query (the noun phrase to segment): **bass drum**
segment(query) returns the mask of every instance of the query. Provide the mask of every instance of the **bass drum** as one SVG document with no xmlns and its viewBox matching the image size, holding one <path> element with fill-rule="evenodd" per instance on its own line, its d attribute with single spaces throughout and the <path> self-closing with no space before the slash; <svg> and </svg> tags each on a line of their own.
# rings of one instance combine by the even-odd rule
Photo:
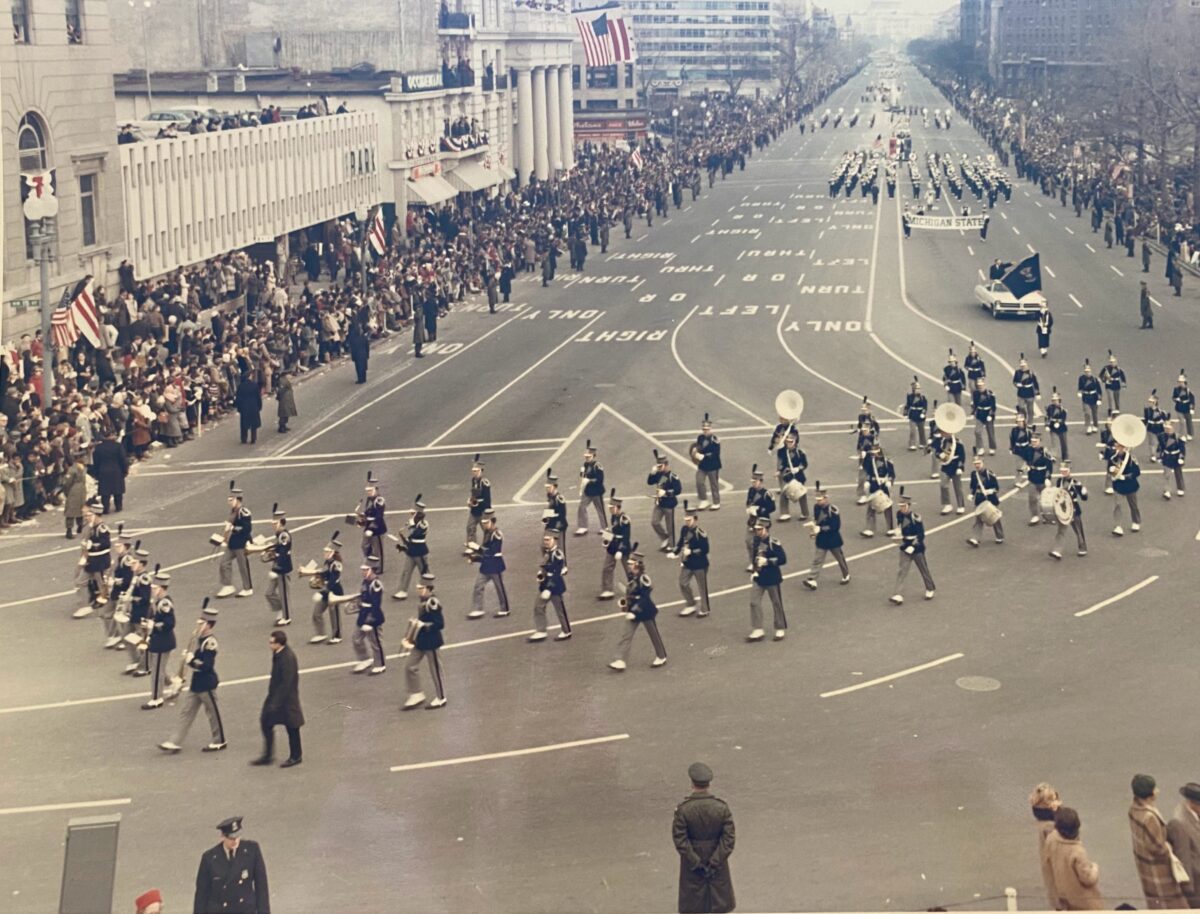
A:
<svg viewBox="0 0 1200 914">
<path fill-rule="evenodd" d="M 976 508 L 975 513 L 985 525 L 991 527 L 1001 520 L 1002 516 L 1002 510 L 990 501 L 982 501 Z"/>
<path fill-rule="evenodd" d="M 1057 522 L 1057 510 L 1058 494 L 1061 492 L 1065 494 L 1062 489 L 1047 487 L 1040 492 L 1039 499 L 1039 512 L 1043 521 L 1047 523 L 1053 523 Z"/>
<path fill-rule="evenodd" d="M 1058 522 L 1065 526 L 1071 524 L 1075 516 L 1075 511 L 1074 502 L 1067 490 L 1062 488 L 1054 488 L 1055 496 L 1054 513 Z"/>
<path fill-rule="evenodd" d="M 785 498 L 791 501 L 798 501 L 807 494 L 807 489 L 805 485 L 798 480 L 793 479 L 784 484 L 782 492 Z"/>
<path fill-rule="evenodd" d="M 889 495 L 883 490 L 878 490 L 871 494 L 868 500 L 868 505 L 871 510 L 876 513 L 883 513 L 892 507 L 893 502 Z"/>
</svg>

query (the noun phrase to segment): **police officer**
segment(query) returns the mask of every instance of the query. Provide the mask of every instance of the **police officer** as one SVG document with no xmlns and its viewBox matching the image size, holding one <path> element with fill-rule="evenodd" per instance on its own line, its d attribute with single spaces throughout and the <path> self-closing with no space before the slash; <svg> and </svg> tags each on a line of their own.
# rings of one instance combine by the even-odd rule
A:
<svg viewBox="0 0 1200 914">
<path fill-rule="evenodd" d="M 266 596 L 268 607 L 278 614 L 275 623 L 277 627 L 291 625 L 289 591 L 289 576 L 293 568 L 291 535 L 286 528 L 287 522 L 286 514 L 276 502 L 272 509 L 274 533 L 274 556 L 269 574 L 269 580 Z"/>
<path fill-rule="evenodd" d="M 342 543 L 339 538 L 340 531 L 336 531 L 324 548 L 321 574 L 323 581 L 321 589 L 313 594 L 313 612 L 312 617 L 315 633 L 310 639 L 309 643 L 314 644 L 325 642 L 336 644 L 342 642 L 341 627 L 341 611 L 336 598 L 345 596 L 341 577 L 344 569 L 341 551 Z M 325 616 L 328 612 L 331 633 L 327 640 L 325 632 Z"/>
<path fill-rule="evenodd" d="M 1186 457 L 1186 445 L 1175 433 L 1173 420 L 1167 420 L 1158 447 L 1158 458 L 1162 466 L 1164 482 L 1163 498 L 1169 501 L 1172 496 L 1171 489 L 1174 481 L 1175 494 L 1183 498 L 1186 493 L 1183 469 Z"/>
<path fill-rule="evenodd" d="M 892 536 L 895 532 L 894 515 L 890 497 L 891 487 L 895 480 L 895 469 L 891 461 L 886 458 L 880 445 L 875 444 L 864 461 L 864 469 L 867 479 L 867 496 L 866 525 L 860 533 L 863 537 L 869 538 L 875 536 L 879 511 L 876 506 L 885 500 L 887 507 L 882 509 L 885 517 L 887 535 Z M 882 499 L 876 493 L 882 493 Z"/>
<path fill-rule="evenodd" d="M 499 618 L 509 615 L 510 610 L 503 578 L 506 565 L 503 555 L 503 535 L 498 528 L 495 511 L 489 508 L 482 518 L 483 541 L 479 548 L 470 551 L 469 561 L 479 563 L 479 573 L 475 581 L 472 598 L 472 609 L 467 615 L 467 619 L 477 619 L 485 616 L 484 605 L 485 588 L 490 582 L 497 596 L 498 606 L 495 616 Z"/>
<path fill-rule="evenodd" d="M 548 530 L 543 537 L 541 563 L 537 574 L 538 590 L 533 611 L 536 631 L 527 638 L 529 642 L 538 642 L 548 638 L 546 604 L 553 604 L 560 626 L 560 631 L 555 639 L 561 641 L 570 639 L 572 631 L 563 596 L 566 591 L 564 576 L 566 572 L 565 557 L 558 545 L 557 536 Z"/>
<path fill-rule="evenodd" d="M 955 435 L 944 435 L 938 452 L 939 474 L 939 491 L 941 507 L 941 514 L 945 515 L 954 511 L 958 514 L 965 514 L 965 502 L 962 481 L 966 460 L 965 446 Z M 954 500 L 952 505 L 951 492 Z"/>
<path fill-rule="evenodd" d="M 1062 405 L 1062 399 L 1055 386 L 1052 391 L 1051 402 L 1047 408 L 1045 417 L 1047 430 L 1058 442 L 1060 460 L 1069 460 L 1069 451 L 1067 438 L 1068 430 L 1068 413 Z"/>
<path fill-rule="evenodd" d="M 434 594 L 434 580 L 425 578 L 417 585 L 420 602 L 416 622 L 418 627 L 411 645 L 405 644 L 411 651 L 405 667 L 406 686 L 409 694 L 402 707 L 405 712 L 425 704 L 427 710 L 442 708 L 447 702 L 445 692 L 439 653 L 443 643 L 444 616 L 440 602 Z M 434 698 L 426 702 L 426 695 L 421 689 L 419 671 L 422 661 L 427 659 L 434 688 Z"/>
<path fill-rule="evenodd" d="M 841 521 L 838 509 L 830 503 L 828 493 L 822 489 L 818 479 L 815 488 L 815 503 L 810 534 L 815 540 L 816 549 L 808 577 L 803 580 L 804 586 L 811 590 L 816 590 L 818 586 L 818 579 L 828 554 L 832 554 L 838 564 L 841 574 L 841 584 L 848 584 L 850 580 L 849 568 L 843 552 L 844 542 L 840 532 Z"/>
<path fill-rule="evenodd" d="M 1172 393 L 1175 410 L 1183 426 L 1183 431 L 1180 435 L 1180 439 L 1184 441 L 1190 441 L 1194 436 L 1193 418 L 1196 402 L 1195 394 L 1190 390 L 1185 372 L 1181 369 Z"/>
<path fill-rule="evenodd" d="M 1137 496 L 1140 485 L 1138 481 L 1141 472 L 1135 456 L 1125 445 L 1115 442 L 1108 466 L 1112 486 L 1115 494 L 1113 511 L 1114 523 L 1113 536 L 1123 536 L 1123 503 L 1128 506 L 1131 519 L 1130 527 L 1132 532 L 1139 532 L 1141 528 L 1141 518 Z"/>
<path fill-rule="evenodd" d="M 1085 422 L 1085 434 L 1090 435 L 1097 432 L 1099 423 L 1098 416 L 1098 408 L 1102 394 L 1102 386 L 1099 379 L 1095 377 L 1089 360 L 1085 359 L 1083 370 L 1077 381 L 1077 394 L 1080 398 L 1084 408 Z"/>
<path fill-rule="evenodd" d="M 252 530 L 252 514 L 243 504 L 243 491 L 231 482 L 227 500 L 230 510 L 230 516 L 226 523 L 225 538 L 225 546 L 219 564 L 219 579 L 220 587 L 216 594 L 219 599 L 235 595 L 240 598 L 253 596 L 251 573 L 246 548 L 250 541 Z M 232 566 L 236 559 L 243 589 L 236 591 L 232 584 Z"/>
<path fill-rule="evenodd" d="M 469 544 L 476 542 L 476 536 L 479 524 L 485 514 L 492 506 L 492 501 L 490 481 L 483 476 L 485 465 L 480 459 L 480 455 L 476 454 L 471 468 L 470 491 L 468 503 L 468 515 L 466 531 L 466 542 L 463 555 L 470 555 Z"/>
<path fill-rule="evenodd" d="M 160 749 L 174 754 L 181 751 L 182 744 L 200 708 L 204 708 L 211 729 L 211 741 L 202 751 L 209 752 L 222 751 L 227 743 L 215 693 L 220 680 L 214 668 L 219 646 L 213 632 L 217 618 L 205 605 L 202 616 L 197 621 L 196 645 L 194 650 L 184 654 L 185 665 L 192 671 L 189 689 L 180 710 L 180 718 L 174 736 L 160 744 Z"/>
<path fill-rule="evenodd" d="M 610 492 L 609 508 L 610 512 L 610 528 L 602 532 L 602 539 L 605 550 L 605 557 L 602 569 L 601 591 L 597 599 L 606 600 L 614 598 L 614 574 L 618 565 L 623 566 L 624 559 L 631 551 L 631 520 L 622 510 L 623 500 L 617 497 L 615 487 Z"/>
<path fill-rule="evenodd" d="M 655 487 L 654 500 L 651 522 L 651 527 L 660 540 L 659 552 L 669 552 L 674 542 L 675 536 L 674 511 L 682 488 L 681 480 L 671 471 L 668 455 L 659 453 L 655 450 L 656 463 L 647 476 L 647 485 Z"/>
<path fill-rule="evenodd" d="M 775 510 L 776 506 L 770 491 L 764 484 L 764 474 L 758 470 L 758 464 L 753 464 L 752 469 L 751 480 L 745 499 L 747 517 L 745 543 L 748 556 L 747 571 L 754 571 L 755 545 L 755 525 L 760 518 L 769 518 Z"/>
<path fill-rule="evenodd" d="M 721 459 L 721 446 L 718 436 L 712 432 L 712 425 L 706 412 L 699 433 L 693 447 L 693 454 L 699 458 L 695 477 L 698 501 L 698 510 L 710 509 L 715 511 L 720 509 L 720 495 L 719 472 L 722 466 Z M 711 504 L 708 499 L 709 489 L 712 495 Z"/>
<path fill-rule="evenodd" d="M 404 554 L 404 558 L 399 589 L 393 595 L 393 599 L 402 600 L 407 599 L 407 592 L 414 570 L 420 569 L 422 579 L 433 580 L 429 560 L 429 548 L 427 542 L 429 526 L 425 513 L 426 504 L 422 500 L 420 492 L 414 500 L 414 504 L 403 536 L 397 545 L 397 549 Z"/>
<path fill-rule="evenodd" d="M 1064 524 L 1056 516 L 1056 530 L 1055 543 L 1049 555 L 1058 561 L 1062 559 L 1061 545 L 1068 527 L 1075 533 L 1077 544 L 1077 556 L 1082 557 L 1087 555 L 1087 546 L 1083 523 L 1083 510 L 1082 503 L 1088 499 L 1087 487 L 1072 476 L 1070 461 L 1065 459 L 1060 466 L 1060 475 L 1055 481 L 1056 488 L 1065 490 L 1071 498 L 1073 509 L 1072 519 L 1069 524 Z"/>
<path fill-rule="evenodd" d="M 98 497 L 94 496 L 85 503 L 84 514 L 85 526 L 82 535 L 83 539 L 82 548 L 84 561 L 82 569 L 88 593 L 88 604 L 74 611 L 73 618 L 81 619 L 92 615 L 96 608 L 106 605 L 109 599 L 109 587 L 106 575 L 112 564 L 111 547 L 111 532 L 102 519 L 102 504 Z"/>
<path fill-rule="evenodd" d="M 678 556 L 681 567 L 678 585 L 686 605 L 678 612 L 681 617 L 695 614 L 699 617 L 707 616 L 710 612 L 707 576 L 710 562 L 709 558 L 710 544 L 707 534 L 698 524 L 698 513 L 684 500 L 684 524 L 672 554 Z M 699 602 L 691 586 L 693 582 L 698 586 Z"/>
<path fill-rule="evenodd" d="M 1029 369 L 1029 365 L 1022 352 L 1018 366 L 1014 373 L 1012 382 L 1017 396 L 1017 415 L 1023 415 L 1027 423 L 1032 424 L 1034 419 L 1035 402 L 1040 396 L 1040 388 L 1036 375 Z"/>
<path fill-rule="evenodd" d="M 972 534 L 966 541 L 973 547 L 979 547 L 984 522 L 977 508 L 986 501 L 999 508 L 999 482 L 995 474 L 986 468 L 981 453 L 977 451 L 973 460 L 973 470 L 970 481 L 970 489 L 977 509 Z M 993 526 L 994 537 L 997 544 L 1004 543 L 1004 533 L 1001 520 L 997 519 Z"/>
<path fill-rule="evenodd" d="M 974 442 L 976 451 L 981 451 L 985 442 L 985 434 L 989 454 L 994 455 L 996 450 L 995 422 L 996 414 L 996 399 L 994 393 L 988 387 L 985 377 L 975 381 L 975 385 L 972 395 L 972 411 L 975 421 Z"/>
<path fill-rule="evenodd" d="M 552 473 L 552 469 L 548 469 L 545 484 L 547 505 L 542 514 L 544 533 L 553 535 L 565 559 L 566 553 L 567 510 L 565 498 L 558 492 L 558 477 Z"/>
<path fill-rule="evenodd" d="M 803 486 L 806 481 L 806 472 L 808 465 L 807 455 L 798 445 L 798 435 L 794 429 L 786 434 L 783 445 L 776 452 L 777 477 L 780 485 L 780 494 L 779 499 L 782 509 L 778 519 L 784 522 L 790 520 L 789 506 L 792 500 L 787 496 L 787 485 L 791 482 L 796 482 Z M 799 510 L 798 519 L 807 520 L 809 516 L 808 496 L 806 491 L 797 501 Z"/>
<path fill-rule="evenodd" d="M 958 358 L 950 348 L 947 363 L 943 369 L 943 385 L 949 400 L 962 407 L 962 396 L 967 384 L 967 377 L 959 365 Z"/>
<path fill-rule="evenodd" d="M 1124 370 L 1119 367 L 1117 358 L 1110 349 L 1108 363 L 1101 369 L 1100 380 L 1104 386 L 1107 409 L 1120 412 L 1120 397 L 1121 391 L 1127 384 L 1127 379 Z"/>
<path fill-rule="evenodd" d="M 384 552 L 382 538 L 387 532 L 386 513 L 386 502 L 379 489 L 379 481 L 374 476 L 372 471 L 368 471 L 359 522 L 363 528 L 362 551 L 364 558 L 371 557 L 376 575 L 382 577 L 384 569 Z"/>
<path fill-rule="evenodd" d="M 733 851 L 735 842 L 735 826 L 728 805 L 708 792 L 714 774 L 708 766 L 697 761 L 687 768 L 693 791 L 675 809 L 672 829 L 674 844 L 680 856 L 678 911 L 734 911 L 736 902 L 728 860 Z"/>
<path fill-rule="evenodd" d="M 577 526 L 575 536 L 585 535 L 588 531 L 587 509 L 594 506 L 598 519 L 599 526 L 602 531 L 607 523 L 604 509 L 605 479 L 604 469 L 597 461 L 597 451 L 590 443 L 589 438 L 584 455 L 584 462 L 580 469 L 581 485 L 581 496 L 577 512 Z"/>
<path fill-rule="evenodd" d="M 198 868 L 193 909 L 196 914 L 217 914 L 224 911 L 233 914 L 269 914 L 270 904 L 267 875 L 259 843 L 241 838 L 243 817 L 237 816 L 222 821 L 217 827 L 223 837 L 221 842 L 203 854 Z"/>
<path fill-rule="evenodd" d="M 627 559 L 625 593 L 622 602 L 624 613 L 624 621 L 617 649 L 617 657 L 607 665 L 613 670 L 622 671 L 626 669 L 633 638 L 639 625 L 644 627 L 653 645 L 655 657 L 651 664 L 653 668 L 662 667 L 667 661 L 667 654 L 657 627 L 656 618 L 658 611 L 652 596 L 653 585 L 649 576 L 645 573 L 644 556 L 634 550 Z"/>
<path fill-rule="evenodd" d="M 386 659 L 381 640 L 380 630 L 385 620 L 382 605 L 383 586 L 374 569 L 378 562 L 373 562 L 371 556 L 365 556 L 361 567 L 362 579 L 358 601 L 356 628 L 351 641 L 358 661 L 352 668 L 353 673 L 360 674 L 369 670 L 371 675 L 377 675 L 386 671 Z"/>
<path fill-rule="evenodd" d="M 899 548 L 899 563 L 894 593 L 890 598 L 891 604 L 900 605 L 905 601 L 902 592 L 904 582 L 911 566 L 915 563 L 923 579 L 925 589 L 924 598 L 929 601 L 935 597 L 935 584 L 928 567 L 925 544 L 925 530 L 921 517 L 912 510 L 912 499 L 904 493 L 902 488 L 899 497 L 899 522 L 901 537 Z"/>
<path fill-rule="evenodd" d="M 910 389 L 900 410 L 902 414 L 908 419 L 909 427 L 908 451 L 916 451 L 919 447 L 924 447 L 926 443 L 925 424 L 928 408 L 928 401 L 921 389 L 918 378 L 914 375 Z"/>
<path fill-rule="evenodd" d="M 787 622 L 781 595 L 782 568 L 787 562 L 786 552 L 779 541 L 770 536 L 771 520 L 765 516 L 757 519 L 753 530 L 754 540 L 752 564 L 750 611 L 752 628 L 746 640 L 750 642 L 762 641 L 764 637 L 762 604 L 763 594 L 769 594 L 774 615 L 774 640 L 779 641 L 786 636 Z"/>
<path fill-rule="evenodd" d="M 170 584 L 170 573 L 156 568 L 153 578 L 152 613 L 147 619 L 149 632 L 147 662 L 152 678 L 150 700 L 141 706 L 144 711 L 160 708 L 164 702 L 164 693 L 170 683 L 169 663 L 170 655 L 176 646 L 174 605 L 167 592 Z"/>
</svg>

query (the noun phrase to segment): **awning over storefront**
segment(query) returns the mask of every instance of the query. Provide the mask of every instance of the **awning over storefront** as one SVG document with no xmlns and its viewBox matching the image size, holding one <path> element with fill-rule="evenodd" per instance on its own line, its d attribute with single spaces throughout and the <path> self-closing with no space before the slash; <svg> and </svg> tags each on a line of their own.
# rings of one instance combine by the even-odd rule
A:
<svg viewBox="0 0 1200 914">
<path fill-rule="evenodd" d="M 484 190 L 494 185 L 500 180 L 500 176 L 493 170 L 486 169 L 476 161 L 461 161 L 453 171 L 447 172 L 445 176 L 447 181 L 461 192 L 472 192 Z"/>
<path fill-rule="evenodd" d="M 412 203 L 435 205 L 455 197 L 459 193 L 457 189 L 440 176 L 434 175 L 428 175 L 415 180 L 407 179 L 407 189 Z"/>
<path fill-rule="evenodd" d="M 498 172 L 504 181 L 511 181 L 516 178 L 516 174 L 504 164 L 500 164 L 497 169 Z"/>
</svg>

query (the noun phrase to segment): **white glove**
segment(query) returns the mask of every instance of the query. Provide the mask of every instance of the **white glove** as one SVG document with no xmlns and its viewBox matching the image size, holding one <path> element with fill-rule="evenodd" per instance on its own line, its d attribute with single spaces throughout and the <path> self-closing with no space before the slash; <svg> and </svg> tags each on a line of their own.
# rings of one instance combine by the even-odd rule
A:
<svg viewBox="0 0 1200 914">
<path fill-rule="evenodd" d="M 756 557 L 756 567 L 761 568 L 765 567 L 768 563 L 767 557 L 762 556 Z"/>
<path fill-rule="evenodd" d="M 191 651 L 186 651 L 184 655 L 184 660 L 185 664 L 189 664 L 195 658 L 195 653 Z"/>
<path fill-rule="evenodd" d="M 551 592 L 547 589 L 542 589 L 539 594 L 539 598 L 544 601 L 548 601 L 552 596 Z"/>
<path fill-rule="evenodd" d="M 636 617 L 634 613 L 630 612 L 623 613 L 624 619 L 631 621 L 635 621 Z"/>
<path fill-rule="evenodd" d="M 756 516 L 758 510 L 756 506 L 747 506 L 746 511 L 747 515 L 752 517 Z"/>
<path fill-rule="evenodd" d="M 915 546 L 907 546 L 904 548 L 904 552 L 909 555 L 913 555 L 915 551 Z"/>
<path fill-rule="evenodd" d="M 692 550 L 688 547 L 684 547 L 681 554 L 684 559 L 688 558 L 692 554 Z"/>
<path fill-rule="evenodd" d="M 360 631 L 364 633 L 370 633 L 373 629 L 372 625 L 366 624 L 360 625 Z"/>
<path fill-rule="evenodd" d="M 619 550 L 612 555 L 616 563 L 621 563 L 623 557 L 623 553 Z"/>
</svg>

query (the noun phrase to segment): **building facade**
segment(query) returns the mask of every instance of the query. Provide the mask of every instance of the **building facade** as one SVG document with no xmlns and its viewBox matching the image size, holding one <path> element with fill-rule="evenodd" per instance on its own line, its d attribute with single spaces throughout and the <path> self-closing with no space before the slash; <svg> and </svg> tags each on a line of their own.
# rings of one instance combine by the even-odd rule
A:
<svg viewBox="0 0 1200 914">
<path fill-rule="evenodd" d="M 1106 47 L 1123 23 L 1123 5 L 1114 0 L 991 0 L 993 38 L 990 45 L 989 71 L 993 80 L 1008 89 L 1023 83 L 1044 88 L 1044 82 L 1066 74 L 1104 65 Z"/>
</svg>

